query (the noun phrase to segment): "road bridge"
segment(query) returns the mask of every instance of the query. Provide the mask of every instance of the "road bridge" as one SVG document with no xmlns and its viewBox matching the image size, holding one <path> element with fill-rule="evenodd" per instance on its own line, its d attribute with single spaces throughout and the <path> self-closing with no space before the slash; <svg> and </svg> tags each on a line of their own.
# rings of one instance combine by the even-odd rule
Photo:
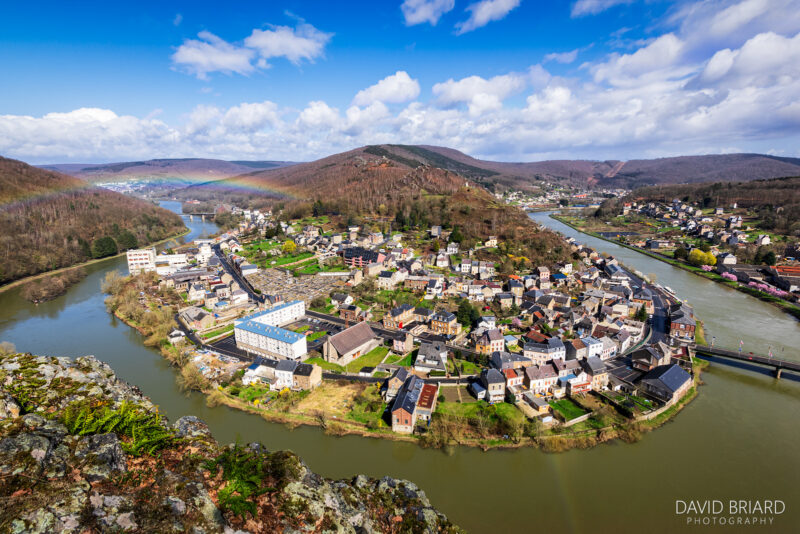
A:
<svg viewBox="0 0 800 534">
<path fill-rule="evenodd" d="M 780 378 L 783 370 L 787 370 L 800 373 L 800 362 L 791 361 L 779 359 L 773 357 L 753 354 L 752 352 L 746 352 L 732 351 L 714 347 L 700 346 L 694 345 L 695 353 L 716 358 L 725 358 L 738 361 L 765 366 L 774 369 L 776 378 Z"/>
</svg>

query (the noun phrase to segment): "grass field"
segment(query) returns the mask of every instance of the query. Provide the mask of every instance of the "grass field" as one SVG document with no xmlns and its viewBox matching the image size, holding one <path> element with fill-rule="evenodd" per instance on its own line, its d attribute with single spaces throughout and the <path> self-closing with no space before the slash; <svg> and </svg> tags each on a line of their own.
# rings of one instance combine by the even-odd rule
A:
<svg viewBox="0 0 800 534">
<path fill-rule="evenodd" d="M 413 352 L 403 357 L 399 355 L 392 355 L 387 358 L 386 363 L 388 364 L 392 364 L 404 367 L 408 367 L 412 365 L 415 359 L 415 352 Z"/>
<path fill-rule="evenodd" d="M 232 323 L 225 326 L 208 332 L 201 335 L 200 337 L 204 339 L 209 339 L 223 334 L 228 332 L 232 332 L 234 329 L 234 324 Z"/>
<path fill-rule="evenodd" d="M 556 411 L 562 414 L 567 422 L 569 421 L 586 414 L 587 412 L 568 398 L 564 398 L 558 400 L 550 401 L 550 406 Z"/>
<path fill-rule="evenodd" d="M 328 333 L 327 331 L 322 330 L 320 331 L 314 332 L 314 333 L 308 336 L 307 337 L 307 341 L 314 341 L 322 337 Z"/>
<path fill-rule="evenodd" d="M 315 364 L 320 366 L 324 370 L 336 372 L 344 372 L 345 368 L 340 365 L 325 361 L 322 357 L 316 357 L 314 358 L 310 358 L 304 361 L 304 363 Z"/>
<path fill-rule="evenodd" d="M 374 367 L 381 363 L 386 356 L 389 350 L 388 347 L 380 346 L 375 348 L 366 354 L 356 359 L 347 365 L 347 372 L 357 372 L 364 367 Z"/>
</svg>

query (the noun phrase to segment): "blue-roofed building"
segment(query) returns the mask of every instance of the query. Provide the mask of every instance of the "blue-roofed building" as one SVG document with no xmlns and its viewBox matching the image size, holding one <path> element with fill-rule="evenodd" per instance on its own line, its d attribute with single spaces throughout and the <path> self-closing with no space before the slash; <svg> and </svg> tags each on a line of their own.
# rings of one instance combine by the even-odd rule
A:
<svg viewBox="0 0 800 534">
<path fill-rule="evenodd" d="M 305 314 L 305 304 L 301 301 L 294 301 L 278 305 L 263 311 L 256 313 L 234 322 L 234 334 L 237 346 L 249 353 L 256 355 L 282 359 L 299 360 L 307 353 L 306 336 L 283 328 L 277 325 L 284 325 L 295 321 Z"/>
</svg>

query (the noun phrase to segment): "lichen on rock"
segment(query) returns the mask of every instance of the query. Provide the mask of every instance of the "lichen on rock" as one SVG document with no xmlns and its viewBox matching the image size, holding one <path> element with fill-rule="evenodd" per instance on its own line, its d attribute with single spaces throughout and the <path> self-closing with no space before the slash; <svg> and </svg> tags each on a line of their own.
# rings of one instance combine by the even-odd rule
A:
<svg viewBox="0 0 800 534">
<path fill-rule="evenodd" d="M 424 492 L 410 482 L 386 478 L 375 480 L 361 475 L 349 481 L 331 481 L 311 472 L 298 456 L 286 451 L 271 451 L 257 442 L 246 446 L 221 446 L 215 441 L 205 423 L 193 416 L 184 416 L 170 426 L 138 388 L 117 379 L 110 367 L 91 356 L 74 359 L 12 354 L 0 356 L 0 498 L 3 508 L 0 518 L 0 532 L 174 532 L 223 533 L 288 532 L 417 532 L 422 533 L 461 532 L 431 505 Z"/>
</svg>

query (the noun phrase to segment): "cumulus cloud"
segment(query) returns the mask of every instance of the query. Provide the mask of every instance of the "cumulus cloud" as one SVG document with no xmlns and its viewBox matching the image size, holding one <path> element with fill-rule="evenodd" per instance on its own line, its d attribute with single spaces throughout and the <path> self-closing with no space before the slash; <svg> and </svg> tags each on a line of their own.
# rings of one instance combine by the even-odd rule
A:
<svg viewBox="0 0 800 534">
<path fill-rule="evenodd" d="M 196 75 L 199 79 L 206 80 L 208 73 L 213 72 L 248 74 L 255 70 L 251 62 L 254 56 L 254 51 L 249 49 L 233 45 L 207 31 L 203 31 L 198 34 L 198 39 L 187 39 L 180 45 L 172 56 L 172 60 L 175 65 L 188 73 Z"/>
<path fill-rule="evenodd" d="M 410 77 L 406 71 L 398 71 L 394 74 L 386 77 L 375 84 L 358 92 L 354 98 L 353 103 L 358 106 L 367 106 L 374 102 L 395 103 L 403 102 L 417 98 L 420 93 L 420 87 L 418 81 Z"/>
<path fill-rule="evenodd" d="M 295 28 L 284 26 L 275 26 L 268 30 L 253 30 L 252 34 L 244 41 L 245 46 L 256 50 L 261 58 L 265 60 L 276 57 L 284 57 L 293 63 L 298 64 L 302 60 L 313 61 L 322 55 L 325 47 L 331 38 L 333 34 L 323 32 L 306 23 L 301 23 Z"/>
<path fill-rule="evenodd" d="M 333 34 L 323 32 L 309 24 L 302 22 L 295 28 L 284 26 L 272 26 L 269 30 L 256 29 L 239 45 L 230 43 L 207 31 L 200 32 L 197 39 L 187 39 L 176 49 L 171 58 L 175 67 L 179 70 L 195 75 L 202 80 L 208 80 L 208 74 L 214 72 L 249 74 L 258 68 L 264 69 L 269 67 L 268 59 L 282 57 L 298 65 L 303 59 L 311 62 L 324 55 L 324 49 Z"/>
<path fill-rule="evenodd" d="M 768 10 L 757 16 L 753 6 L 740 17 L 716 15 L 747 0 L 715 3 L 717 9 L 687 12 L 670 33 L 661 34 L 623 54 L 615 53 L 583 65 L 572 78 L 553 76 L 540 63 L 525 70 L 491 77 L 473 76 L 444 80 L 432 86 L 432 98 L 420 102 L 420 84 L 402 70 L 359 92 L 349 105 L 316 99 L 299 110 L 269 101 L 243 103 L 229 107 L 201 105 L 172 121 L 153 113 L 138 118 L 106 109 L 88 108 L 39 116 L 0 115 L 0 154 L 36 162 L 144 159 L 154 157 L 215 157 L 229 159 L 313 159 L 361 145 L 387 142 L 452 146 L 476 156 L 492 159 L 529 160 L 548 158 L 626 158 L 714 152 L 736 149 L 760 152 L 771 150 L 797 156 L 800 139 L 800 22 L 792 25 L 793 11 L 777 19 Z M 737 35 L 716 42 L 708 34 L 712 21 L 730 19 L 749 21 L 738 26 Z"/>
<path fill-rule="evenodd" d="M 521 0 L 483 0 L 467 6 L 466 10 L 471 13 L 468 19 L 456 25 L 456 33 L 460 35 L 484 26 L 490 22 L 500 20 L 506 17 L 510 11 L 519 6 Z"/>
<path fill-rule="evenodd" d="M 571 11 L 571 15 L 573 18 L 591 15 L 595 15 L 619 5 L 628 4 L 632 3 L 634 0 L 579 0 L 573 4 Z"/>
<path fill-rule="evenodd" d="M 405 0 L 401 6 L 401 9 L 407 26 L 415 25 L 423 23 L 428 23 L 434 26 L 437 24 L 442 15 L 452 10 L 455 4 L 455 0 Z"/>
<path fill-rule="evenodd" d="M 447 106 L 465 102 L 471 115 L 478 115 L 491 110 L 496 110 L 500 108 L 503 100 L 512 94 L 524 88 L 526 84 L 523 76 L 515 74 L 498 75 L 488 80 L 478 76 L 470 76 L 457 81 L 452 79 L 433 85 L 433 92 L 440 104 Z"/>
</svg>

